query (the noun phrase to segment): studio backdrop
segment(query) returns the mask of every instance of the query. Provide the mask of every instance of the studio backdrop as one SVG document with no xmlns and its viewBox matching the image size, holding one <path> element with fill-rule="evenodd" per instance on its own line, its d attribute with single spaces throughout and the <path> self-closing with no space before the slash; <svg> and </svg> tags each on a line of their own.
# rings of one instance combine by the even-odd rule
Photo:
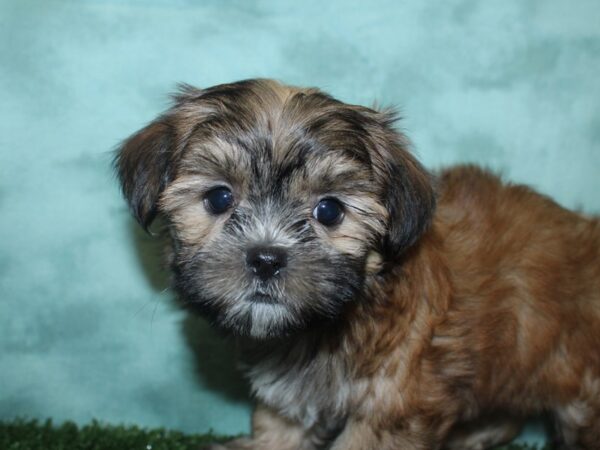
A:
<svg viewBox="0 0 600 450">
<path fill-rule="evenodd" d="M 28 417 L 87 422 L 94 418 L 106 422 L 168 427 L 189 432 L 215 431 L 230 434 L 248 431 L 251 406 L 246 385 L 236 368 L 232 345 L 213 333 L 203 321 L 186 316 L 175 304 L 165 271 L 161 269 L 162 242 L 139 229 L 130 216 L 111 169 L 112 152 L 119 142 L 170 105 L 168 96 L 180 81 L 201 87 L 252 77 L 270 77 L 292 84 L 319 87 L 346 102 L 399 107 L 403 119 L 398 126 L 412 138 L 414 152 L 431 170 L 455 162 L 477 162 L 553 197 L 564 206 L 600 214 L 600 2 L 594 0 L 410 1 L 210 1 L 158 0 L 114 1 L 4 0 L 0 8 L 0 418 Z"/>
</svg>

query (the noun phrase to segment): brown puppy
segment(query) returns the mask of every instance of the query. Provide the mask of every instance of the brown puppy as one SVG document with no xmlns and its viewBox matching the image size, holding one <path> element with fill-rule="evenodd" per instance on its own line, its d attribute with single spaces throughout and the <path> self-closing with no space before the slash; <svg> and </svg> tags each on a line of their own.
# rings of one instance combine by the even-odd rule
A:
<svg viewBox="0 0 600 450">
<path fill-rule="evenodd" d="M 137 220 L 146 228 L 159 212 L 167 219 L 172 242 L 171 264 L 175 289 L 186 303 L 202 312 L 214 325 L 240 337 L 249 379 L 258 403 L 251 436 L 212 448 L 285 450 L 302 449 L 483 449 L 514 438 L 524 417 L 546 411 L 556 419 L 559 441 L 565 448 L 600 449 L 600 221 L 571 212 L 526 187 L 502 183 L 496 176 L 475 167 L 452 168 L 433 179 L 409 153 L 404 137 L 393 129 L 394 114 L 342 103 L 317 90 L 289 87 L 270 80 L 250 80 L 201 90 L 185 86 L 170 110 L 124 143 L 115 161 L 125 195 Z"/>
</svg>

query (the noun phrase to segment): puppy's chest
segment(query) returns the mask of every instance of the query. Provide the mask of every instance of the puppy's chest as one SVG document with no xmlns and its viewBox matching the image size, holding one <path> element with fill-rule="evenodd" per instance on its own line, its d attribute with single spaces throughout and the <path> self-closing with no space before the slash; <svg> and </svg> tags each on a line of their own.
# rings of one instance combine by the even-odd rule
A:
<svg viewBox="0 0 600 450">
<path fill-rule="evenodd" d="M 307 364 L 297 363 L 288 365 L 278 364 L 272 361 L 266 361 L 252 367 L 248 372 L 252 389 L 258 399 L 290 419 L 301 422 L 307 429 L 320 422 L 334 418 L 341 421 L 346 417 L 353 391 L 352 386 L 352 381 L 348 376 L 341 363 L 324 357 L 318 357 Z"/>
</svg>

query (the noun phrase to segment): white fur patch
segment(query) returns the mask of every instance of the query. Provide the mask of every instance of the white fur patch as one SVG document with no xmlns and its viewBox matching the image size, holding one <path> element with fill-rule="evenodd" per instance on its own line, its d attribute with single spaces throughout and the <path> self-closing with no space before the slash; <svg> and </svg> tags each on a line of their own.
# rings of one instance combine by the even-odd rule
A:
<svg viewBox="0 0 600 450">
<path fill-rule="evenodd" d="M 279 365 L 280 360 L 277 356 L 272 360 L 266 360 L 251 367 L 247 373 L 254 393 L 259 400 L 290 419 L 301 423 L 306 430 L 325 419 L 329 421 L 343 420 L 347 415 L 351 404 L 356 394 L 353 381 L 347 372 L 343 363 L 339 360 L 326 353 L 320 353 L 307 364 L 301 364 L 301 356 L 297 362 L 293 359 Z"/>
<path fill-rule="evenodd" d="M 289 312 L 285 306 L 277 304 L 270 304 L 254 303 L 250 305 L 251 309 L 252 322 L 251 326 L 250 335 L 255 338 L 264 338 L 268 336 L 270 331 L 277 329 L 283 326 L 288 322 Z"/>
</svg>

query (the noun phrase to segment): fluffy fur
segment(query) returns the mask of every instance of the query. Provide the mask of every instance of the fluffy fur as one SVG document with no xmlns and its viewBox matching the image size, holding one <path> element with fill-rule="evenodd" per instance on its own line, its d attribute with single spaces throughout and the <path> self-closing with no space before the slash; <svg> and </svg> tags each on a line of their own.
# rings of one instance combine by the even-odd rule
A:
<svg viewBox="0 0 600 450">
<path fill-rule="evenodd" d="M 395 115 L 337 101 L 318 90 L 286 86 L 270 80 L 249 80 L 201 90 L 184 86 L 171 109 L 122 144 L 115 162 L 125 195 L 138 222 L 147 228 L 159 212 L 169 223 L 174 286 L 184 302 L 210 319 L 214 325 L 240 337 L 248 377 L 258 401 L 252 435 L 215 448 L 283 450 L 306 449 L 483 449 L 514 438 L 526 416 L 546 412 L 556 421 L 556 445 L 571 449 L 600 449 L 600 222 L 569 211 L 524 186 L 506 184 L 488 172 L 472 166 L 450 168 L 433 178 L 409 153 L 404 137 L 393 128 Z M 277 276 L 264 282 L 247 268 L 246 253 L 255 246 L 275 246 L 287 253 L 287 267 Z M 326 227 L 313 218 L 314 207 L 322 198 L 336 198 L 345 208 L 341 223 Z M 231 190 L 235 202 L 225 214 L 212 214 L 203 200 L 209 191 L 221 185 Z"/>
</svg>

